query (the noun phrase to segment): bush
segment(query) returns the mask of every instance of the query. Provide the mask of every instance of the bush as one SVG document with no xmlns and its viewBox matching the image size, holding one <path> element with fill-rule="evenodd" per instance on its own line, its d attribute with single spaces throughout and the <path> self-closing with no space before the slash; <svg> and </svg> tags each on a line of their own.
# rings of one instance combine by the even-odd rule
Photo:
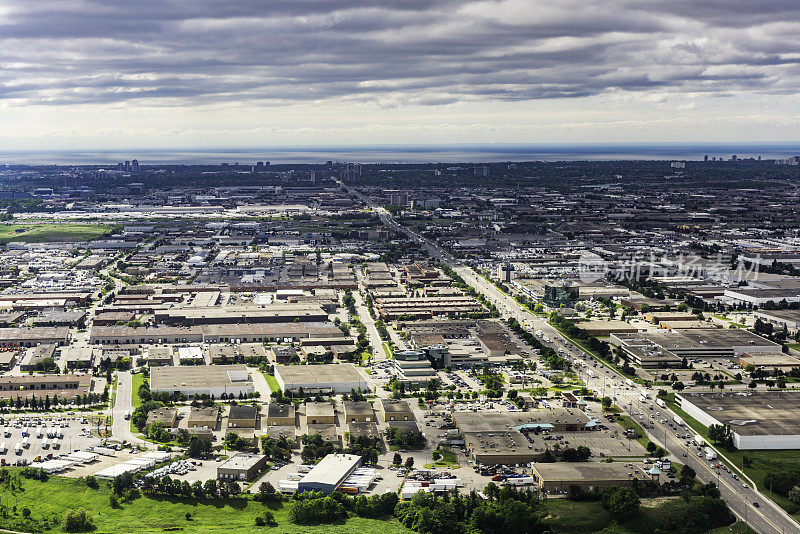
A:
<svg viewBox="0 0 800 534">
<path fill-rule="evenodd" d="M 269 527 L 277 526 L 277 523 L 272 512 L 267 509 L 262 516 L 256 516 L 255 521 L 256 526 L 271 526 Z"/>
<path fill-rule="evenodd" d="M 82 532 L 90 530 L 93 528 L 93 519 L 84 508 L 79 508 L 75 509 L 69 509 L 65 514 L 62 521 L 62 526 L 65 531 L 70 532 Z"/>
<path fill-rule="evenodd" d="M 99 488 L 99 484 L 97 480 L 93 475 L 89 475 L 84 479 L 86 486 L 92 489 L 97 489 Z"/>
<path fill-rule="evenodd" d="M 289 519 L 292 523 L 306 525 L 316 523 L 331 523 L 343 518 L 346 516 L 344 507 L 331 496 L 326 497 L 305 499 L 296 501 L 291 504 L 289 511 Z"/>
</svg>

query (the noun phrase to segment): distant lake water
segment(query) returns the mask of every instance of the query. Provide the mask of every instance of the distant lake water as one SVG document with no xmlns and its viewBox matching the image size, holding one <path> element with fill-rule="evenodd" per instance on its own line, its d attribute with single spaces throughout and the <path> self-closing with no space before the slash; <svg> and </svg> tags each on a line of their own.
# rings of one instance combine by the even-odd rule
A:
<svg viewBox="0 0 800 534">
<path fill-rule="evenodd" d="M 229 163 L 252 164 L 258 161 L 269 161 L 274 164 L 289 163 L 323 163 L 329 160 L 343 162 L 434 163 L 526 161 L 700 160 L 705 156 L 728 159 L 735 154 L 738 158 L 759 157 L 766 159 L 785 158 L 800 154 L 800 142 L 781 143 L 704 144 L 651 143 L 630 143 L 527 145 L 515 144 L 402 146 L 398 145 L 347 146 L 246 147 L 238 148 L 225 147 L 209 148 L 139 148 L 104 150 L 72 150 L 0 151 L 0 164 L 96 164 L 105 165 L 136 158 L 140 164 L 208 164 Z"/>
</svg>

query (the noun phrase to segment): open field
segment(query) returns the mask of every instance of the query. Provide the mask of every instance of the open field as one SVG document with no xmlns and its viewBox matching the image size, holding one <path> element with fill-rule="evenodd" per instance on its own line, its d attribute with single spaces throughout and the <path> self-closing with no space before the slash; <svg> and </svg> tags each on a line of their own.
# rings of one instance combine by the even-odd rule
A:
<svg viewBox="0 0 800 534">
<path fill-rule="evenodd" d="M 679 498 L 643 500 L 641 509 L 629 520 L 621 524 L 614 523 L 605 509 L 597 501 L 579 502 L 563 499 L 547 499 L 548 515 L 547 521 L 554 534 L 576 534 L 591 533 L 614 534 L 652 534 L 684 513 L 687 505 Z M 739 523 L 706 532 L 708 534 L 749 534 L 753 531 L 743 524 Z M 678 532 L 688 534 L 700 534 L 703 532 L 694 529 L 674 530 L 676 529 L 665 530 L 659 532 Z"/>
<path fill-rule="evenodd" d="M 23 479 L 23 490 L 12 496 L 4 495 L 3 499 L 10 499 L 10 504 L 20 510 L 26 507 L 31 510 L 31 518 L 34 524 L 46 519 L 53 523 L 68 509 L 82 507 L 91 513 L 97 532 L 112 533 L 146 533 L 173 530 L 200 532 L 250 533 L 262 529 L 255 526 L 255 517 L 263 512 L 265 505 L 244 499 L 238 501 L 222 502 L 218 500 L 203 500 L 198 503 L 191 499 L 158 497 L 154 498 L 141 497 L 129 503 L 122 503 L 117 509 L 110 506 L 110 491 L 106 483 L 101 483 L 100 489 L 94 490 L 88 487 L 80 480 L 57 477 L 51 477 L 46 483 Z M 309 533 L 314 534 L 366 534 L 379 532 L 383 534 L 404 534 L 412 532 L 395 521 L 372 520 L 355 517 L 332 525 L 308 526 L 294 525 L 288 522 L 288 510 L 279 504 L 272 507 L 278 527 L 263 529 L 272 533 L 291 534 Z M 31 531 L 31 522 L 27 525 L 21 514 L 4 519 L 0 516 L 0 528 L 24 531 Z M 59 524 L 52 532 L 64 532 Z M 191 513 L 191 519 L 187 520 L 186 513 Z"/>
<path fill-rule="evenodd" d="M 16 241 L 36 243 L 41 242 L 80 242 L 93 240 L 115 229 L 115 225 L 108 224 L 88 223 L 83 224 L 77 223 L 60 224 L 36 222 L 26 223 L 0 224 L 0 243 L 5 243 Z"/>
</svg>

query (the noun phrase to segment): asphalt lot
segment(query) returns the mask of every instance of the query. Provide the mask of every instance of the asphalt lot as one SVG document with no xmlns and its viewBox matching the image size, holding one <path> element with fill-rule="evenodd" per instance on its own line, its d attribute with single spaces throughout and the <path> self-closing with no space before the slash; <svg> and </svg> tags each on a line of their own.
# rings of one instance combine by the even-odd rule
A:
<svg viewBox="0 0 800 534">
<path fill-rule="evenodd" d="M 8 464 L 14 464 L 19 460 L 31 462 L 38 457 L 44 458 L 48 455 L 57 456 L 61 454 L 67 454 L 76 450 L 86 450 L 87 447 L 99 445 L 101 440 L 97 433 L 97 420 L 104 418 L 95 416 L 85 418 L 81 415 L 48 414 L 50 415 L 29 414 L 31 415 L 6 416 L 1 430 L 0 444 L 5 442 L 7 450 L 0 452 L 0 458 Z M 47 438 L 48 429 L 56 428 L 64 436 L 58 440 L 58 445 L 54 447 L 52 438 Z M 16 443 L 24 444 L 25 434 L 27 434 L 28 446 L 20 449 L 19 453 L 15 452 Z"/>
</svg>

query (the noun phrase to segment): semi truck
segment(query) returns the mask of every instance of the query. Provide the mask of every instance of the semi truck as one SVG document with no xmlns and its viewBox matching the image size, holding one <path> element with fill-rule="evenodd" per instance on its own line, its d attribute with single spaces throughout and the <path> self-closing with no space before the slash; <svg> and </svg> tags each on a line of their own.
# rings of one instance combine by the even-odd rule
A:
<svg viewBox="0 0 800 534">
<path fill-rule="evenodd" d="M 666 406 L 665 402 L 661 399 L 656 399 L 656 404 L 661 407 L 664 408 L 666 408 Z"/>
<path fill-rule="evenodd" d="M 707 460 L 712 460 L 717 458 L 717 453 L 711 448 L 706 446 L 705 451 L 705 456 Z"/>
<path fill-rule="evenodd" d="M 705 445 L 706 442 L 705 441 L 703 437 L 699 435 L 695 435 L 693 439 L 696 445 L 701 446 Z"/>
<path fill-rule="evenodd" d="M 675 423 L 679 426 L 684 426 L 685 423 L 684 422 L 680 417 L 676 416 L 674 416 L 673 419 Z"/>
<path fill-rule="evenodd" d="M 632 387 L 634 386 L 634 382 L 630 379 L 626 379 L 625 382 L 628 387 Z"/>
</svg>

